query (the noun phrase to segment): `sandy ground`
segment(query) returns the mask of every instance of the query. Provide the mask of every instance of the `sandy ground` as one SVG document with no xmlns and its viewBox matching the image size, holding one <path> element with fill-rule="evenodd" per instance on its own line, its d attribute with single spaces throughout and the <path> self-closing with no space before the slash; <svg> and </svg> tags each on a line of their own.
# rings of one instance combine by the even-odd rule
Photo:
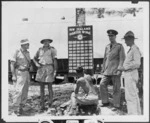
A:
<svg viewBox="0 0 150 123">
<path fill-rule="evenodd" d="M 57 85 L 53 85 L 54 95 L 53 104 L 50 112 L 46 110 L 44 111 L 46 112 L 40 113 L 38 112 L 40 103 L 40 88 L 38 84 L 34 84 L 32 83 L 29 88 L 28 99 L 26 104 L 24 108 L 23 107 L 24 111 L 23 116 L 33 116 L 46 115 L 51 115 L 55 114 L 56 116 L 63 115 L 67 115 L 65 114 L 61 114 L 58 109 L 60 109 L 59 107 L 64 103 L 70 100 L 70 96 L 73 91 L 74 87 L 74 84 L 72 83 L 66 83 Z M 126 115 L 126 106 L 124 101 L 122 101 L 122 105 L 120 110 L 113 111 L 112 100 L 112 86 L 109 86 L 109 96 L 110 106 L 108 107 L 100 107 L 100 111 L 98 115 Z M 11 107 L 12 101 L 12 97 L 14 90 L 14 89 L 12 84 L 9 84 L 9 115 L 12 115 L 13 109 L 12 105 Z M 45 93 L 45 105 L 48 110 L 48 102 L 47 104 L 48 96 L 48 91 L 46 86 Z M 101 100 L 99 100 L 99 104 L 101 104 Z M 94 114 L 88 114 L 91 115 L 96 115 Z M 123 98 L 122 100 L 124 100 Z"/>
</svg>

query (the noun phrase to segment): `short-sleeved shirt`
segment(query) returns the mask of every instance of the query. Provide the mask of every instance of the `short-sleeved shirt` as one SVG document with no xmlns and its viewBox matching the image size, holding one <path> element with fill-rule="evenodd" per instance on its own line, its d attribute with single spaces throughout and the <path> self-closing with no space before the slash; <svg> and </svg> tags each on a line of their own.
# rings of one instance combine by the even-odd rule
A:
<svg viewBox="0 0 150 123">
<path fill-rule="evenodd" d="M 16 63 L 17 68 L 22 69 L 27 69 L 25 68 L 29 67 L 30 60 L 31 60 L 29 51 L 26 50 L 26 51 L 21 48 L 21 49 L 16 50 L 11 59 L 11 61 L 17 62 Z M 23 54 L 24 52 L 24 56 Z"/>
<path fill-rule="evenodd" d="M 44 47 L 40 47 L 36 54 L 34 58 L 36 61 L 39 61 L 37 62 L 43 65 L 49 64 L 53 64 L 54 62 L 53 63 L 54 58 L 57 58 L 57 52 L 55 48 L 50 46 L 47 51 L 44 51 Z"/>
</svg>

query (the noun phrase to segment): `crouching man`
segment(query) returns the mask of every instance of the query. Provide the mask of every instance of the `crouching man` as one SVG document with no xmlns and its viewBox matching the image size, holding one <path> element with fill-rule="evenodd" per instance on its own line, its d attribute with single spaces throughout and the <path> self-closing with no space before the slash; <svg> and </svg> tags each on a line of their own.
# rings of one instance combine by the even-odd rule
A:
<svg viewBox="0 0 150 123">
<path fill-rule="evenodd" d="M 86 74 L 84 74 L 83 69 L 82 67 L 78 67 L 76 70 L 77 75 L 78 79 L 77 79 L 74 91 L 71 96 L 71 109 L 69 113 L 69 115 L 76 115 L 78 109 L 77 108 L 78 103 L 80 105 L 98 105 L 98 89 L 97 87 L 93 85 L 93 80 L 91 76 Z"/>
</svg>

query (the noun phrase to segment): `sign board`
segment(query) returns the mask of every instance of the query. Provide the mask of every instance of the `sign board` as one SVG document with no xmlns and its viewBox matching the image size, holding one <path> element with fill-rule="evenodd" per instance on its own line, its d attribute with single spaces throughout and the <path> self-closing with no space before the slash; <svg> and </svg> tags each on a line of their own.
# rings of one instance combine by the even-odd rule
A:
<svg viewBox="0 0 150 123">
<path fill-rule="evenodd" d="M 68 67 L 69 73 L 75 73 L 76 71 L 77 66 L 83 66 L 84 70 L 90 71 L 89 70 L 93 71 L 93 30 L 92 26 L 74 26 L 72 27 L 68 27 Z"/>
</svg>

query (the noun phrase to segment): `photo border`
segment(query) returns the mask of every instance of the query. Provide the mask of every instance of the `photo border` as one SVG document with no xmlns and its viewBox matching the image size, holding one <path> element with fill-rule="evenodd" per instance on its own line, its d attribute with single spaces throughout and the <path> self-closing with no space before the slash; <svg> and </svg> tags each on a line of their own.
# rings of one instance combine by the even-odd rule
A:
<svg viewBox="0 0 150 123">
<path fill-rule="evenodd" d="M 1 98 L 2 114 L 1 121 L 7 122 L 11 122 L 15 119 L 16 121 L 20 121 L 24 121 L 26 119 L 28 121 L 27 119 L 29 118 L 25 117 L 17 117 L 17 120 L 16 120 L 16 116 L 15 118 L 10 116 L 6 116 L 5 113 L 6 113 L 6 108 L 7 110 L 9 109 L 5 107 L 3 110 L 4 102 L 6 106 L 6 102 L 3 101 L 3 100 L 8 100 L 8 95 L 7 97 L 6 94 L 4 97 L 3 92 L 7 92 L 8 88 L 5 87 L 3 83 L 3 82 L 7 80 L 4 79 L 8 78 L 8 75 L 4 74 L 8 72 L 8 66 L 4 68 L 4 67 L 3 63 L 7 63 L 5 58 L 5 54 L 3 54 L 3 53 L 7 52 L 7 48 L 5 49 L 3 49 L 3 47 L 7 47 L 7 43 L 4 44 L 3 39 L 4 41 L 3 35 L 2 36 L 1 44 L 2 48 L 2 65 L 1 74 L 2 72 L 1 86 Z M 102 119 L 97 116 L 67 116 L 63 117 L 59 116 L 53 116 L 50 118 L 41 116 L 43 117 L 40 119 L 44 118 L 54 120 L 67 120 L 74 119 L 78 120 L 91 119 L 104 120 L 104 122 L 118 122 L 118 120 L 114 121 L 113 120 L 115 116 L 111 116 L 102 117 Z M 150 42 L 144 43 L 143 41 L 144 47 L 144 56 L 146 55 L 146 57 L 144 57 L 144 67 L 145 68 L 147 68 L 148 65 L 149 67 L 149 52 L 146 51 L 149 50 L 149 46 L 146 45 Z M 149 36 L 148 38 L 149 33 L 149 29 L 147 29 L 147 23 L 149 26 L 149 18 L 147 17 L 145 17 L 144 22 L 144 26 L 143 40 L 146 41 L 148 40 L 149 42 Z M 147 69 L 144 69 L 144 75 L 144 79 L 146 82 L 149 76 L 149 71 L 147 71 Z M 146 7 L 150 7 L 145 3 L 144 6 L 146 9 L 144 13 L 146 13 L 146 15 L 149 15 L 149 9 Z M 37 122 L 35 120 L 35 118 L 37 116 L 34 116 L 34 118 L 30 117 L 30 120 L 32 120 L 28 122 Z M 145 117 L 141 116 L 144 118 L 140 118 L 142 119 L 141 122 L 148 118 L 149 117 Z M 36 1 L 39 2 L 55 2 L 53 1 Z M 148 90 L 144 91 L 144 93 L 147 94 L 147 93 L 149 94 Z M 144 113 L 148 113 L 149 115 L 149 111 L 145 111 L 144 109 Z M 131 118 L 133 118 L 133 116 L 128 116 L 129 120 Z M 134 118 L 137 119 L 141 117 L 139 116 L 134 117 Z M 135 4 L 130 6 L 138 6 L 140 5 Z M 147 87 L 148 86 L 149 88 L 149 84 L 148 82 L 145 86 Z M 146 104 L 146 101 L 144 101 L 144 108 Z M 7 121 L 5 121 L 7 117 L 8 118 L 10 119 Z M 93 1 L 96 2 L 103 2 L 101 1 Z M 106 117 L 110 120 L 105 120 Z M 70 1 L 72 5 L 72 2 L 76 2 L 74 1 Z M 82 6 L 81 3 L 79 6 L 83 7 Z M 33 1 L 27 1 L 30 2 L 35 2 Z M 62 2 L 69 2 L 67 1 L 60 2 L 64 3 Z M 82 1 L 79 3 L 84 2 L 86 1 Z M 25 2 L 23 1 L 18 1 L 21 2 Z M 94 2 L 92 1 L 87 1 L 90 2 Z M 3 34 L 3 30 L 2 29 L 2 34 Z M 58 1 L 55 3 L 59 2 L 61 1 Z M 3 24 L 1 27 L 3 28 Z M 58 9 L 60 7 L 59 5 Z M 124 117 L 121 118 L 124 119 Z M 116 1 L 119 2 L 121 1 Z M 11 0 L 10 2 L 12 2 Z M 115 2 L 114 0 L 113 2 Z M 145 66 L 146 65 L 147 65 L 146 67 Z M 146 74 L 146 78 L 145 76 Z M 8 105 L 8 101 L 7 102 Z M 4 116 L 3 114 L 4 112 Z M 117 117 L 119 117 L 118 115 Z"/>
</svg>

